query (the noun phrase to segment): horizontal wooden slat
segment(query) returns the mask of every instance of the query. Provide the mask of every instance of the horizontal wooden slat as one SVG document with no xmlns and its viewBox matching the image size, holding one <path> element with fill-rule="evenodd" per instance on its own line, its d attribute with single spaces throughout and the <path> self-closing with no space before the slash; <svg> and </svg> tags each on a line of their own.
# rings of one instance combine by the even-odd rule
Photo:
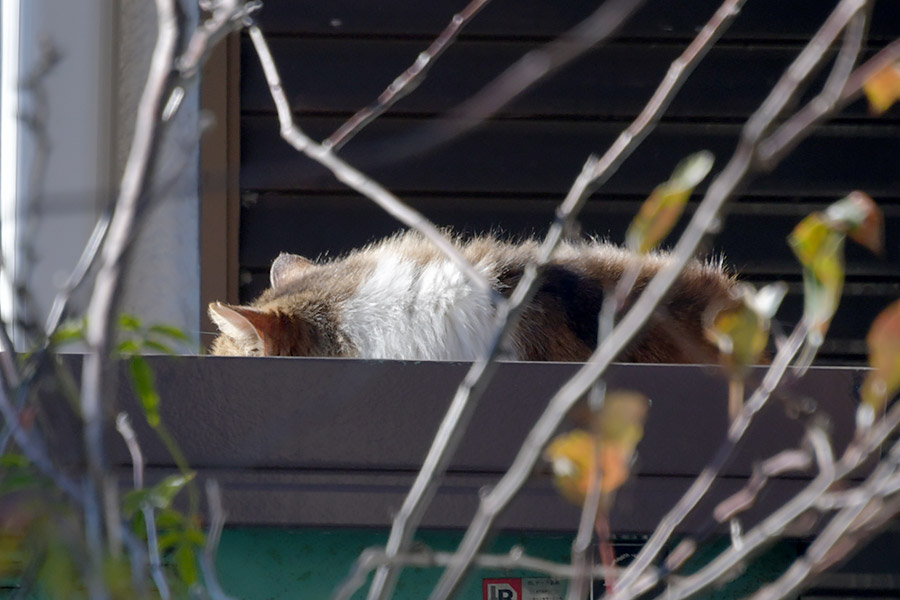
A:
<svg viewBox="0 0 900 600">
<path fill-rule="evenodd" d="M 323 255 L 337 256 L 398 231 L 403 226 L 373 203 L 359 197 L 337 196 L 291 196 L 264 194 L 247 196 L 242 216 L 240 263 L 247 269 L 266 269 L 279 252 L 285 251 L 313 258 Z M 767 203 L 744 199 L 731 205 L 721 232 L 713 239 L 709 252 L 715 255 L 724 254 L 727 263 L 740 272 L 748 271 L 755 276 L 799 275 L 799 267 L 786 241 L 786 237 L 797 223 L 810 212 L 824 208 L 824 203 L 790 203 L 786 201 Z M 403 198 L 437 225 L 467 235 L 495 232 L 502 237 L 514 239 L 543 234 L 547 230 L 559 201 L 480 197 L 468 198 L 420 198 Z M 594 196 L 580 214 L 581 230 L 586 234 L 622 243 L 627 226 L 640 207 L 641 200 L 624 201 Z M 847 244 L 847 271 L 852 276 L 867 276 L 900 281 L 900 245 L 888 242 L 885 257 L 880 259 L 856 244 Z M 888 241 L 900 239 L 900 205 L 883 206 L 886 216 L 886 237 Z M 695 207 L 692 203 L 682 220 L 682 227 Z M 679 227 L 669 239 L 673 241 L 679 232 Z"/>
<path fill-rule="evenodd" d="M 351 38 L 334 40 L 274 39 L 270 45 L 295 110 L 310 112 L 353 112 L 372 102 L 392 80 L 414 61 L 423 44 L 417 41 L 360 40 Z M 641 110 L 682 48 L 672 45 L 625 43 L 598 48 L 503 109 L 501 114 L 518 116 L 555 115 L 570 117 L 634 116 Z M 696 118 L 744 118 L 754 111 L 797 53 L 797 48 L 760 46 L 714 48 L 694 72 L 665 114 L 669 117 Z M 435 114 L 449 110 L 479 90 L 523 54 L 535 46 L 527 43 L 466 41 L 457 43 L 442 57 L 419 88 L 395 106 L 394 112 Z M 242 54 L 241 106 L 243 111 L 275 110 L 260 67 L 249 40 L 245 39 Z M 857 101 L 842 114 L 858 118 L 870 116 L 864 101 Z M 900 116 L 900 108 L 886 116 Z"/>
<path fill-rule="evenodd" d="M 614 123 L 528 122 L 504 121 L 488 123 L 476 131 L 423 156 L 417 151 L 424 121 L 381 119 L 360 134 L 342 155 L 392 190 L 399 192 L 480 193 L 565 193 L 588 155 L 606 149 L 623 127 Z M 874 197 L 896 197 L 900 191 L 900 126 L 880 125 L 832 125 L 821 129 L 799 146 L 773 173 L 758 178 L 746 189 L 749 194 L 828 196 L 842 194 L 861 185 Z M 677 161 L 693 152 L 707 148 L 720 158 L 719 170 L 735 148 L 740 129 L 737 125 L 661 124 L 604 187 L 604 192 L 646 194 L 669 176 Z M 277 118 L 265 116 L 245 116 L 242 120 L 242 153 L 241 188 L 247 190 L 345 190 L 325 169 L 300 155 L 279 138 Z M 300 122 L 314 137 L 327 134 L 340 124 L 332 118 L 307 118 Z M 414 156 L 399 163 L 390 159 L 399 153 Z"/>
<path fill-rule="evenodd" d="M 435 35 L 445 27 L 453 14 L 465 7 L 469 0 L 435 0 L 428 2 L 412 0 L 396 0 L 387 3 L 352 0 L 321 0 L 299 4 L 294 0 L 267 0 L 259 18 L 265 30 L 282 33 L 398 35 Z M 504 36 L 555 36 L 573 26 L 592 12 L 600 3 L 596 0 L 569 0 L 565 2 L 545 2 L 538 0 L 494 0 L 464 31 L 469 35 Z M 837 2 L 821 0 L 808 1 L 800 3 L 776 0 L 758 0 L 746 4 L 726 37 L 733 39 L 803 39 L 813 34 Z M 665 0 L 649 0 L 623 29 L 622 37 L 691 38 L 720 4 L 720 0 L 693 0 L 689 5 Z M 896 34 L 900 17 L 900 6 L 892 0 L 877 0 L 871 35 L 881 39 Z"/>
</svg>

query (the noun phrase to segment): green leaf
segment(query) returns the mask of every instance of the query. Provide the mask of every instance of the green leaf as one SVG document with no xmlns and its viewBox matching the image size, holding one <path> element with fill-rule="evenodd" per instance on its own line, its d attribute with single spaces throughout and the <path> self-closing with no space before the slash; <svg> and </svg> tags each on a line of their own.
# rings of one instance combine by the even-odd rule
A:
<svg viewBox="0 0 900 600">
<path fill-rule="evenodd" d="M 198 581 L 198 567 L 193 546 L 188 543 L 183 543 L 177 547 L 174 557 L 177 572 L 182 580 L 189 585 L 192 585 Z"/>
<path fill-rule="evenodd" d="M 844 244 L 845 234 L 834 228 L 831 221 L 824 214 L 816 212 L 806 217 L 797 225 L 788 238 L 789 244 L 803 266 L 804 292 L 804 314 L 811 326 L 810 342 L 815 345 L 819 345 L 838 306 L 844 282 Z"/>
<path fill-rule="evenodd" d="M 58 346 L 77 341 L 83 341 L 86 327 L 86 319 L 74 321 L 68 321 L 59 326 L 55 332 L 51 335 L 51 344 Z"/>
<path fill-rule="evenodd" d="M 152 487 L 128 492 L 123 499 L 122 511 L 129 517 L 135 514 L 145 503 L 159 509 L 167 509 L 175 497 L 195 476 L 194 471 L 184 474 L 176 474 L 168 476 Z"/>
<path fill-rule="evenodd" d="M 155 377 L 153 372 L 149 365 L 143 357 L 139 356 L 132 356 L 129 363 L 133 387 L 141 402 L 145 416 L 149 424 L 153 427 L 157 427 L 161 421 L 159 412 L 160 398 L 155 385 Z"/>
<path fill-rule="evenodd" d="M 721 353 L 721 359 L 727 368 L 735 375 L 741 377 L 745 374 L 747 367 L 758 363 L 764 351 L 769 338 L 770 321 L 787 290 L 785 283 L 779 282 L 764 287 L 757 292 L 748 284 L 741 284 L 735 289 L 741 295 L 740 302 L 718 312 L 707 329 L 707 334 L 717 345 Z"/>
<path fill-rule="evenodd" d="M 127 331 L 139 331 L 142 326 L 140 319 L 134 315 L 128 314 L 121 314 L 120 317 L 120 327 Z"/>
<path fill-rule="evenodd" d="M 136 355 L 141 354 L 142 350 L 142 343 L 134 339 L 130 339 L 122 342 L 115 348 L 118 355 L 125 357 L 130 357 Z"/>
<path fill-rule="evenodd" d="M 177 327 L 163 324 L 156 324 L 149 328 L 150 332 L 179 341 L 190 343 L 191 341 L 190 337 L 183 331 Z"/>
<path fill-rule="evenodd" d="M 666 237 L 680 217 L 693 190 L 706 176 L 711 169 L 714 161 L 713 155 L 707 151 L 702 151 L 688 157 L 679 163 L 669 180 L 656 188 L 645 202 L 626 232 L 626 246 L 634 252 L 645 253 L 655 247 Z"/>
<path fill-rule="evenodd" d="M 25 455 L 14 453 L 7 453 L 0 456 L 0 467 L 6 468 L 21 467 L 29 467 L 30 463 Z"/>
<path fill-rule="evenodd" d="M 175 353 L 173 349 L 169 346 L 163 343 L 151 339 L 147 339 L 144 343 L 145 347 L 149 349 L 154 350 L 158 352 L 170 355 L 174 355 Z"/>
</svg>

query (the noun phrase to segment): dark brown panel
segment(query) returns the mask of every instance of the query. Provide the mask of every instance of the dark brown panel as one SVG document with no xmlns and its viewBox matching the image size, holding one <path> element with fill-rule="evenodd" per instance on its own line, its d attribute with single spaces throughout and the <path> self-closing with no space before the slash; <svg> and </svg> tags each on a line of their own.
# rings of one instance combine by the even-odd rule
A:
<svg viewBox="0 0 900 600">
<path fill-rule="evenodd" d="M 264 194 L 246 196 L 242 214 L 241 263 L 245 269 L 265 270 L 279 252 L 286 251 L 310 257 L 337 256 L 398 231 L 403 226 L 373 203 L 360 197 L 337 196 L 288 196 Z M 732 205 L 725 220 L 723 229 L 711 242 L 709 253 L 724 254 L 727 263 L 740 272 L 747 272 L 753 276 L 799 275 L 800 271 L 785 238 L 804 215 L 824 207 L 825 203 L 797 203 L 782 199 L 766 203 L 745 199 Z M 559 200 L 540 200 L 476 197 L 472 198 L 403 198 L 434 223 L 465 235 L 492 233 L 512 239 L 544 234 Z M 595 196 L 587 205 L 580 216 L 581 229 L 586 234 L 621 243 L 628 224 L 639 208 L 641 200 L 624 201 Z M 885 258 L 879 259 L 858 245 L 847 243 L 847 267 L 849 275 L 900 281 L 900 245 L 888 242 Z M 900 240 L 900 205 L 886 205 L 886 240 Z M 691 205 L 682 221 L 682 226 L 694 209 Z M 673 241 L 680 231 L 680 226 L 669 239 Z"/>
<path fill-rule="evenodd" d="M 351 113 L 371 103 L 395 77 L 413 62 L 422 48 L 422 41 L 273 39 L 270 45 L 295 111 Z M 634 116 L 641 110 L 682 48 L 670 45 L 627 43 L 611 45 L 595 50 L 524 95 L 502 111 L 506 116 L 555 115 L 571 117 Z M 799 50 L 795 48 L 760 46 L 714 48 L 692 75 L 665 114 L 670 117 L 714 118 L 744 118 L 756 109 Z M 524 43 L 467 41 L 457 43 L 441 58 L 418 89 L 396 105 L 392 112 L 433 114 L 447 111 L 479 90 L 512 63 L 536 45 Z M 245 38 L 242 71 L 242 109 L 246 111 L 275 110 L 262 72 L 249 40 Z M 844 116 L 868 117 L 866 104 L 860 100 L 845 111 Z M 888 115 L 900 116 L 900 107 Z"/>
<path fill-rule="evenodd" d="M 267 0 L 259 20 L 267 31 L 283 33 L 307 33 L 337 35 L 435 35 L 445 27 L 452 15 L 467 5 L 468 0 L 437 0 L 426 2 L 411 0 L 394 0 L 390 2 L 360 2 L 356 0 L 322 0 L 300 3 L 295 0 Z M 465 30 L 467 35 L 507 36 L 555 36 L 573 26 L 592 12 L 600 3 L 596 0 L 570 0 L 563 2 L 545 2 L 538 0 L 494 0 Z M 806 38 L 813 34 L 837 2 L 807 0 L 803 2 L 787 2 L 779 0 L 748 1 L 725 39 L 789 39 Z M 666 0 L 649 0 L 622 30 L 621 36 L 665 38 L 691 38 L 721 3 L 720 0 L 693 0 L 688 4 Z M 879 0 L 876 4 L 871 35 L 878 38 L 896 36 L 900 21 L 900 6 L 892 0 Z"/>
<path fill-rule="evenodd" d="M 581 123 L 541 121 L 492 121 L 473 133 L 421 156 L 418 139 L 430 139 L 420 120 L 380 119 L 360 135 L 341 155 L 395 192 L 562 194 L 568 189 L 588 155 L 604 150 L 624 126 L 612 123 Z M 821 196 L 839 195 L 862 185 L 874 197 L 897 197 L 900 186 L 900 125 L 878 124 L 869 126 L 833 125 L 819 130 L 796 149 L 773 173 L 757 179 L 746 191 L 751 194 Z M 677 161 L 691 153 L 707 148 L 720 158 L 719 169 L 734 150 L 740 130 L 739 126 L 699 124 L 661 124 L 603 189 L 607 193 L 645 194 L 668 177 Z M 345 189 L 326 170 L 300 155 L 279 138 L 277 119 L 265 115 L 242 118 L 242 155 L 241 188 L 247 190 L 338 190 Z M 299 122 L 316 138 L 333 130 L 340 122 L 329 118 L 308 118 Z M 379 166 L 393 156 L 414 153 L 414 158 Z"/>
<path fill-rule="evenodd" d="M 390 514 L 405 494 L 451 397 L 469 365 L 456 363 L 267 358 L 189 357 L 147 357 L 158 379 L 162 418 L 200 478 L 214 477 L 222 483 L 230 522 L 308 525 L 388 525 Z M 653 400 L 635 467 L 635 476 L 618 494 L 614 515 L 618 532 L 648 531 L 682 493 L 722 441 L 727 424 L 725 380 L 715 368 L 698 366 L 612 365 L 605 376 L 610 387 L 641 390 Z M 459 527 L 467 524 L 481 487 L 494 483 L 507 466 L 552 392 L 579 368 L 579 364 L 503 363 L 482 401 L 425 523 L 430 526 Z M 861 369 L 811 369 L 802 380 L 779 392 L 757 416 L 708 501 L 716 503 L 742 486 L 754 462 L 802 442 L 803 423 L 785 415 L 785 400 L 815 398 L 819 412 L 830 419 L 835 450 L 838 454 L 851 437 Z M 533 529 L 570 529 L 576 512 L 567 508 L 549 483 L 549 470 L 543 463 L 501 522 L 506 526 Z M 152 481 L 173 468 L 172 459 L 142 418 L 124 368 L 118 374 L 117 409 L 131 414 Z M 50 412 L 53 446 L 76 461 L 82 447 L 76 419 L 64 410 Z M 771 481 L 759 505 L 770 508 L 794 494 L 809 476 L 803 473 Z M 110 431 L 108 459 L 124 480 L 130 479 L 130 461 L 120 437 Z M 684 530 L 693 532 L 707 523 L 688 520 Z M 80 356 L 66 356 L 77 375 Z M 764 370 L 756 368 L 750 379 L 758 381 Z"/>
<path fill-rule="evenodd" d="M 468 370 L 468 364 L 441 362 L 364 361 L 349 359 L 187 357 L 149 357 L 162 399 L 162 416 L 193 468 L 270 469 L 417 470 L 458 383 Z M 653 400 L 642 443 L 640 473 L 649 476 L 697 475 L 723 439 L 727 424 L 727 380 L 717 368 L 700 366 L 615 365 L 606 373 L 608 387 L 640 390 Z M 573 363 L 505 363 L 500 366 L 449 469 L 454 472 L 502 472 L 508 467 L 522 441 L 554 392 L 580 367 Z M 836 452 L 845 446 L 852 435 L 859 371 L 854 369 L 814 370 L 792 388 L 789 397 L 816 397 L 822 411 L 833 419 Z M 756 418 L 744 445 L 723 475 L 748 476 L 753 462 L 799 442 L 803 433 L 803 423 L 788 418 L 778 402 L 768 405 Z M 148 465 L 172 466 L 172 458 L 146 424 L 136 418 L 135 426 Z M 123 375 L 119 392 L 121 408 L 137 416 L 140 410 Z M 115 464 L 131 464 L 125 445 L 115 439 L 110 460 Z M 759 368 L 751 376 L 754 381 L 764 374 Z M 187 397 L 192 402 L 175 402 L 171 399 Z M 684 436 L 685 426 L 698 435 Z"/>
</svg>

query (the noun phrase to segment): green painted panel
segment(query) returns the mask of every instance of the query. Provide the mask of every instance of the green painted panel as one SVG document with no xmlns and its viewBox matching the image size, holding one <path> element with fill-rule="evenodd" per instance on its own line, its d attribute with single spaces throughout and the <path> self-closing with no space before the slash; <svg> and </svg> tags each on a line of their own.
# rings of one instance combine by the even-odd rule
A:
<svg viewBox="0 0 900 600">
<path fill-rule="evenodd" d="M 254 527 L 227 529 L 223 534 L 218 560 L 220 578 L 224 588 L 235 597 L 245 600 L 308 599 L 327 599 L 348 573 L 353 562 L 362 550 L 370 546 L 385 545 L 387 531 L 364 529 L 293 529 Z M 744 597 L 764 582 L 774 580 L 797 555 L 797 544 L 784 541 L 754 561 L 732 581 L 717 590 L 698 597 L 717 600 Z M 489 552 L 505 553 L 517 545 L 525 547 L 530 555 L 568 563 L 572 536 L 563 534 L 500 534 L 493 539 Z M 394 596 L 395 600 L 420 600 L 426 597 L 440 574 L 437 568 L 409 568 L 404 571 Z M 482 597 L 481 579 L 485 577 L 516 577 L 541 575 L 524 571 L 481 571 L 472 575 L 457 597 L 467 600 L 478 600 Z M 461 533 L 454 531 L 421 531 L 416 539 L 433 550 L 453 550 L 461 538 Z M 684 572 L 691 572 L 718 554 L 728 543 L 727 538 L 703 547 Z M 615 544 L 618 560 L 626 563 L 641 544 L 632 544 L 620 540 Z M 358 593 L 356 598 L 364 598 L 364 593 Z"/>
<path fill-rule="evenodd" d="M 336 587 L 348 573 L 356 557 L 367 547 L 385 544 L 387 531 L 358 529 L 291 529 L 254 527 L 226 529 L 223 533 L 218 559 L 218 568 L 221 582 L 226 591 L 243 600 L 308 599 L 328 599 Z M 556 561 L 568 561 L 571 539 L 570 535 L 536 534 L 500 534 L 493 542 L 490 552 L 507 552 L 517 544 L 529 549 L 529 554 Z M 397 586 L 396 600 L 422 600 L 440 576 L 440 569 L 408 568 L 404 572 Z M 481 599 L 481 577 L 512 577 L 536 575 L 526 571 L 478 571 L 470 579 L 458 597 L 474 600 Z M 453 550 L 460 539 L 461 533 L 448 531 L 424 531 L 416 538 L 430 548 L 437 550 Z M 365 597 L 361 592 L 356 597 Z"/>
</svg>

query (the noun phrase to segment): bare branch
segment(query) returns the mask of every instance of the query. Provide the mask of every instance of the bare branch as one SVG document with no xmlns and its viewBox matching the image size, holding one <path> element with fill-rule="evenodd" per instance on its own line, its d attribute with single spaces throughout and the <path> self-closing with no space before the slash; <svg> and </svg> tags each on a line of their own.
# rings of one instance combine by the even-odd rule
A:
<svg viewBox="0 0 900 600">
<path fill-rule="evenodd" d="M 355 114 L 321 144 L 325 147 L 337 151 L 365 127 L 389 109 L 397 102 L 416 89 L 423 80 L 434 63 L 451 45 L 465 26 L 488 4 L 490 0 L 472 0 L 460 13 L 455 14 L 448 25 L 426 50 L 420 53 L 415 62 L 393 81 L 372 104 L 362 109 Z"/>
<path fill-rule="evenodd" d="M 793 449 L 788 449 L 764 461 L 761 465 L 755 466 L 750 479 L 745 487 L 728 498 L 719 503 L 714 510 L 713 515 L 717 522 L 723 523 L 743 512 L 753 505 L 759 493 L 770 478 L 788 472 L 804 471 L 812 465 L 812 457 L 808 451 Z"/>
<path fill-rule="evenodd" d="M 401 148 L 387 157 L 394 162 L 416 154 L 425 153 L 470 131 L 489 118 L 542 79 L 573 61 L 587 51 L 611 37 L 628 18 L 643 4 L 644 0 L 605 0 L 598 9 L 570 30 L 538 49 L 528 52 L 487 85 L 435 122 L 423 127 L 412 140 L 396 145 Z"/>
<path fill-rule="evenodd" d="M 20 424 L 18 411 L 14 408 L 4 387 L 0 385 L 0 412 L 13 439 L 31 463 L 46 476 L 78 506 L 84 506 L 84 495 L 79 484 L 57 469 L 50 458 L 42 439 L 32 430 L 27 432 Z"/>
<path fill-rule="evenodd" d="M 157 20 L 157 40 L 152 56 L 146 84 L 138 107 L 132 144 L 126 164 L 117 201 L 103 249 L 102 260 L 87 312 L 88 320 L 86 339 L 89 351 L 85 358 L 83 368 L 81 410 L 84 423 L 84 443 L 89 475 L 85 505 L 85 517 L 88 546 L 94 570 L 101 568 L 101 552 L 102 524 L 97 493 L 103 488 L 104 472 L 104 446 L 103 442 L 104 400 L 106 395 L 105 364 L 109 356 L 114 305 L 119 292 L 124 251 L 133 232 L 135 215 L 153 164 L 158 144 L 157 130 L 163 103 L 169 88 L 178 37 L 178 25 L 174 0 L 156 0 Z"/>
<path fill-rule="evenodd" d="M 340 585 L 334 596 L 335 600 L 348 598 L 365 583 L 369 573 L 375 568 L 385 565 L 396 565 L 422 567 L 444 567 L 451 563 L 453 554 L 448 552 L 437 552 L 426 550 L 404 553 L 391 557 L 380 547 L 365 549 L 355 564 L 353 570 L 346 580 Z M 524 570 L 542 573 L 558 578 L 571 578 L 575 573 L 569 564 L 558 563 L 526 555 L 521 547 L 516 546 L 507 554 L 478 554 L 473 562 L 478 567 L 488 569 Z M 605 566 L 595 566 L 589 574 L 596 579 L 604 579 L 613 574 Z"/>
<path fill-rule="evenodd" d="M 492 296 L 496 304 L 500 305 L 505 301 L 493 288 L 485 276 L 473 267 L 445 237 L 422 215 L 404 204 L 385 188 L 356 169 L 325 147 L 315 142 L 303 133 L 294 122 L 278 71 L 264 36 L 256 25 L 249 27 L 249 34 L 266 77 L 270 92 L 275 103 L 281 128 L 281 137 L 297 150 L 330 170 L 337 179 L 377 204 L 404 224 L 418 231 L 443 252 L 465 275 L 473 285 Z"/>
<path fill-rule="evenodd" d="M 521 487 L 539 458 L 541 450 L 571 406 L 605 370 L 613 359 L 642 326 L 660 300 L 692 257 L 701 240 L 717 220 L 719 209 L 750 174 L 759 141 L 771 123 L 798 92 L 799 87 L 815 70 L 821 61 L 821 56 L 855 14 L 864 6 L 863 0 L 843 0 L 779 81 L 759 110 L 748 120 L 740 145 L 726 167 L 715 179 L 672 253 L 672 262 L 658 272 L 615 330 L 598 348 L 584 367 L 559 390 L 529 434 L 513 464 L 495 488 L 481 500 L 478 510 L 457 552 L 454 562 L 445 572 L 432 594 L 432 600 L 443 600 L 453 592 L 481 545 L 494 519 Z M 634 583 L 659 550 L 649 550 L 645 546 L 638 558 L 629 566 L 615 595 Z M 742 421 L 739 417 L 732 425 L 730 432 Z M 806 135 L 809 131 L 801 131 L 798 136 Z M 748 414 L 749 403 L 742 414 Z"/>
<path fill-rule="evenodd" d="M 697 572 L 680 578 L 669 585 L 659 597 L 660 599 L 677 600 L 688 597 L 713 584 L 739 564 L 748 556 L 776 537 L 790 523 L 814 504 L 816 498 L 828 489 L 835 480 L 835 472 L 829 473 L 822 472 L 799 494 L 792 498 L 758 525 L 744 535 L 740 546 L 731 545 L 724 551 Z M 807 434 L 819 464 L 831 463 L 831 446 L 826 434 L 820 428 L 811 428 Z"/>
<path fill-rule="evenodd" d="M 859 96 L 866 81 L 887 65 L 900 59 L 900 38 L 888 45 L 858 68 L 848 77 L 844 86 L 832 106 L 826 101 L 820 101 L 818 96 L 782 124 L 759 146 L 759 161 L 767 167 L 778 161 L 799 142 L 798 132 L 807 130 L 819 123 L 835 112 L 842 109 Z"/>
</svg>

